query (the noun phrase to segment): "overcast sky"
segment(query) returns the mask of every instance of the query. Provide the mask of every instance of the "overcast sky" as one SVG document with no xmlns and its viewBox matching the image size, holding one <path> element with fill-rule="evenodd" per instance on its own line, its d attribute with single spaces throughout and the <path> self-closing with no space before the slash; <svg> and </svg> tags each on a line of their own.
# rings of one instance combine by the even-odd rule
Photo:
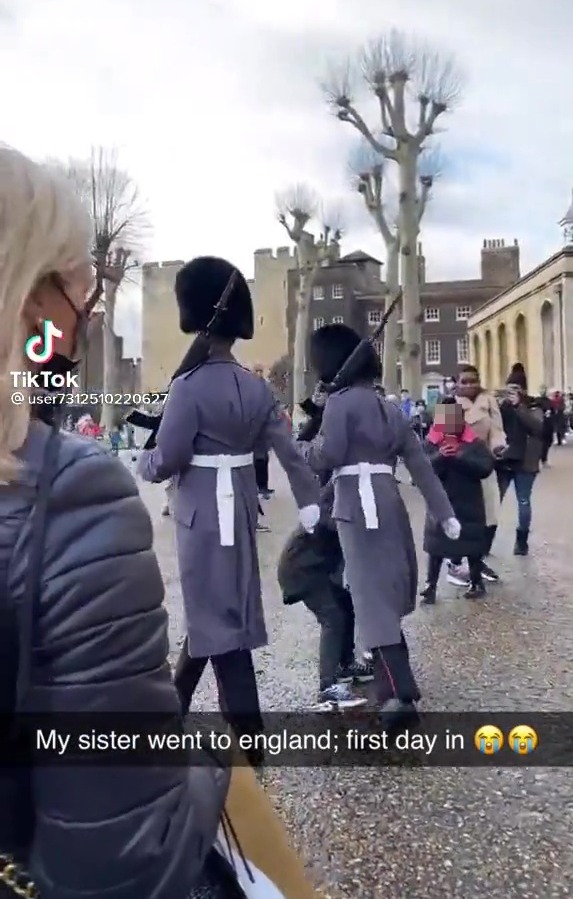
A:
<svg viewBox="0 0 573 899">
<path fill-rule="evenodd" d="M 573 83 L 571 67 L 573 4 L 558 0 L 473 0 L 472 4 L 450 0 L 184 0 L 2 0 L 13 15 L 1 22 L 2 139 L 35 157 L 87 155 L 92 144 L 117 146 L 122 163 L 137 181 L 149 207 L 152 230 L 145 253 L 147 259 L 187 259 L 203 252 L 226 256 L 251 276 L 253 249 L 287 243 L 275 216 L 275 192 L 294 182 L 307 182 L 328 202 L 346 203 L 347 232 L 343 250 L 362 248 L 380 257 L 382 246 L 349 186 L 347 159 L 354 138 L 350 126 L 339 123 L 326 108 L 317 83 L 331 62 L 352 56 L 362 43 L 393 27 L 411 31 L 447 52 L 455 52 L 466 79 L 465 95 L 457 111 L 444 118 L 440 140 L 448 165 L 424 221 L 422 237 L 429 278 L 478 277 L 482 238 L 520 239 L 523 272 L 558 248 L 561 235 L 556 223 L 566 210 L 573 185 Z M 124 303 L 121 328 L 133 329 L 133 301 Z M 375 124 L 375 111 L 365 98 L 360 110 Z"/>
</svg>

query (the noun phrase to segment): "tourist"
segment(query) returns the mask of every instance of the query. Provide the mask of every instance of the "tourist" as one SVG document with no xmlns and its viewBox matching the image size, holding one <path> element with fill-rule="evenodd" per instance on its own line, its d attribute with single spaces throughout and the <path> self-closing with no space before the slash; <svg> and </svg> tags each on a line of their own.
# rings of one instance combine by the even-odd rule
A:
<svg viewBox="0 0 573 899">
<path fill-rule="evenodd" d="M 188 371 L 172 381 L 156 437 L 156 447 L 143 452 L 138 467 L 143 479 L 158 483 L 177 475 L 174 500 L 178 562 L 188 631 L 176 668 L 175 680 L 183 713 L 187 713 L 197 685 L 209 661 L 215 668 L 223 710 L 237 735 L 263 732 L 252 652 L 267 643 L 256 546 L 257 493 L 253 462 L 257 447 L 272 447 L 286 472 L 299 508 L 300 523 L 311 532 L 319 521 L 319 488 L 311 471 L 296 449 L 267 382 L 242 367 L 231 353 L 236 339 L 253 339 L 253 309 L 250 291 L 242 274 L 226 260 L 201 256 L 183 266 L 176 275 L 175 289 L 182 333 L 198 334 L 187 354 Z M 264 754 L 258 745 L 248 756 L 253 765 L 260 765 Z"/>
<path fill-rule="evenodd" d="M 547 387 L 542 385 L 540 389 L 540 393 L 536 403 L 543 413 L 543 430 L 542 441 L 541 464 L 546 468 L 549 464 L 549 450 L 553 446 L 554 436 L 553 408 L 547 392 Z"/>
<path fill-rule="evenodd" d="M 121 443 L 121 434 L 118 427 L 114 426 L 110 433 L 110 438 L 111 454 L 116 457 L 119 456 L 119 451 Z"/>
<path fill-rule="evenodd" d="M 459 535 L 459 526 L 445 492 L 401 410 L 384 400 L 375 390 L 374 382 L 380 375 L 380 360 L 372 347 L 348 387 L 329 396 L 325 406 L 320 430 L 308 452 L 310 462 L 318 473 L 333 471 L 334 483 L 333 513 L 345 563 L 345 579 L 353 600 L 359 643 L 374 654 L 375 689 L 383 727 L 391 729 L 417 717 L 415 705 L 421 696 L 411 668 L 408 649 L 402 629 L 402 620 L 415 609 L 418 577 L 415 546 L 407 512 L 392 473 L 395 460 L 400 455 L 436 519 L 441 522 L 452 539 Z M 314 331 L 310 340 L 310 363 L 318 379 L 331 384 L 342 365 L 360 342 L 359 334 L 344 325 L 331 324 Z"/>
<path fill-rule="evenodd" d="M 269 486 L 269 453 L 266 447 L 262 446 L 256 448 L 254 463 L 257 486 L 259 497 L 263 499 L 269 499 L 274 492 Z M 263 366 L 259 364 L 254 367 L 253 372 L 259 378 L 265 380 L 264 370 Z"/>
<path fill-rule="evenodd" d="M 479 371 L 475 366 L 467 364 L 460 368 L 456 389 L 456 400 L 463 408 L 466 422 L 479 439 L 484 441 L 496 458 L 500 458 L 506 446 L 506 439 L 500 409 L 496 398 L 481 386 Z M 484 495 L 487 535 L 485 556 L 489 555 L 496 534 L 500 507 L 500 495 L 496 476 L 494 472 L 481 482 Z M 454 558 L 448 568 L 448 582 L 465 587 L 470 587 L 469 573 L 462 565 L 462 558 Z M 494 583 L 499 581 L 499 576 L 485 561 L 481 567 L 484 580 Z"/>
<path fill-rule="evenodd" d="M 565 399 L 562 393 L 558 390 L 553 390 L 550 396 L 550 400 L 552 411 L 552 418 L 553 430 L 558 446 L 562 446 L 565 440 L 565 436 L 567 428 L 566 409 Z"/>
<path fill-rule="evenodd" d="M 278 563 L 278 578 L 285 604 L 289 605 L 302 601 L 315 617 L 321 628 L 319 655 L 319 681 L 318 708 L 322 711 L 351 708 L 364 702 L 353 695 L 348 685 L 356 682 L 362 684 L 373 679 L 372 665 L 356 661 L 354 634 L 355 623 L 352 599 L 343 582 L 344 561 L 332 513 L 334 487 L 331 471 L 321 475 L 321 518 L 315 534 L 308 535 L 299 527 L 288 538 Z M 296 440 L 305 456 L 319 432 L 326 395 L 323 391 L 316 391 L 313 399 L 302 402 L 301 407 L 309 417 L 300 430 Z"/>
<path fill-rule="evenodd" d="M 168 661 L 168 628 L 160 570 L 152 546 L 153 536 L 148 515 L 129 471 L 94 440 L 60 432 L 57 405 L 12 404 L 9 371 L 26 369 L 25 340 L 42 333 L 47 318 L 62 332 L 51 360 L 34 365 L 34 372 L 70 373 L 81 356 L 87 321 L 84 307 L 93 289 L 92 225 L 70 182 L 5 146 L 0 153 L 0 246 L 3 263 L 0 298 L 0 486 L 0 708 L 6 719 L 18 721 L 24 736 L 29 709 L 57 725 L 94 711 L 103 716 L 156 713 L 170 718 L 172 733 L 181 735 L 180 708 Z M 230 772 L 210 764 L 119 768 L 109 761 L 98 766 L 44 765 L 30 757 L 28 766 L 23 739 L 5 725 L 2 736 L 0 843 L 1 895 L 156 899 L 160 896 L 227 897 L 237 895 L 221 884 L 231 876 L 213 848 L 227 796 Z"/>
<path fill-rule="evenodd" d="M 487 547 L 486 517 L 482 481 L 494 471 L 494 456 L 484 442 L 479 439 L 465 421 L 463 410 L 453 397 L 445 397 L 435 408 L 434 422 L 424 447 L 429 459 L 447 494 L 461 527 L 460 537 L 455 542 L 449 539 L 437 522 L 427 514 L 424 532 L 424 549 L 428 556 L 428 569 L 426 586 L 421 595 L 425 604 L 435 604 L 438 581 L 444 558 L 451 558 L 452 553 L 467 557 L 469 566 L 470 586 L 464 596 L 468 599 L 478 599 L 485 595 L 482 568 L 483 553 Z"/>
<path fill-rule="evenodd" d="M 415 402 L 412 398 L 409 391 L 406 389 L 402 389 L 400 393 L 400 407 L 402 412 L 407 420 L 410 421 L 414 415 L 415 409 Z"/>
<path fill-rule="evenodd" d="M 514 548 L 514 555 L 526 556 L 529 551 L 529 535 L 532 516 L 531 501 L 532 491 L 539 468 L 542 451 L 543 427 L 543 412 L 534 399 L 527 395 L 527 379 L 522 365 L 518 362 L 512 369 L 506 381 L 507 387 L 500 408 L 507 441 L 507 447 L 499 463 L 497 473 L 500 495 L 502 501 L 511 483 L 513 483 L 518 507 L 518 518 Z"/>
<path fill-rule="evenodd" d="M 456 377 L 452 376 L 447 376 L 443 381 L 441 398 L 455 396 L 457 381 Z"/>
<path fill-rule="evenodd" d="M 352 599 L 342 582 L 344 563 L 335 525 L 331 518 L 331 508 L 334 491 L 332 479 L 321 490 L 321 519 L 315 533 L 310 535 L 300 526 L 288 537 L 278 562 L 277 577 L 286 606 L 300 602 L 304 604 L 320 625 L 318 711 L 341 711 L 363 705 L 367 700 L 354 695 L 349 686 L 351 682 L 365 683 L 373 679 L 372 667 L 356 661 L 354 655 L 354 613 Z"/>
<path fill-rule="evenodd" d="M 416 402 L 415 411 L 412 420 L 412 426 L 414 431 L 420 440 L 423 442 L 426 438 L 431 426 L 431 421 L 426 402 L 423 400 L 419 400 Z"/>
</svg>

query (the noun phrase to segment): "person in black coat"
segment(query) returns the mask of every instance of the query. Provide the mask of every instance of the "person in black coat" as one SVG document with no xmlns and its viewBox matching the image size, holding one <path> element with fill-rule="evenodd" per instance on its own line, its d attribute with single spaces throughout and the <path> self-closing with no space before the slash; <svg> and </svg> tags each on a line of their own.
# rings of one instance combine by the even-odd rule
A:
<svg viewBox="0 0 573 899">
<path fill-rule="evenodd" d="M 547 466 L 549 451 L 553 444 L 554 440 L 554 430 L 553 413 L 551 401 L 548 397 L 547 388 L 543 385 L 540 390 L 540 394 L 536 401 L 537 406 L 543 414 L 542 450 L 540 461 L 542 465 Z"/>
<path fill-rule="evenodd" d="M 481 481 L 489 476 L 494 469 L 494 457 L 484 442 L 480 440 L 465 422 L 462 407 L 452 398 L 446 397 L 435 408 L 434 424 L 423 447 L 445 489 L 461 527 L 460 539 L 453 541 L 448 538 L 439 524 L 427 515 L 424 532 L 424 551 L 429 554 L 427 583 L 422 595 L 424 604 L 435 604 L 438 579 L 444 558 L 467 556 L 470 573 L 470 586 L 465 595 L 468 599 L 480 598 L 486 593 L 482 575 L 482 560 L 487 548 L 486 516 Z"/>
</svg>

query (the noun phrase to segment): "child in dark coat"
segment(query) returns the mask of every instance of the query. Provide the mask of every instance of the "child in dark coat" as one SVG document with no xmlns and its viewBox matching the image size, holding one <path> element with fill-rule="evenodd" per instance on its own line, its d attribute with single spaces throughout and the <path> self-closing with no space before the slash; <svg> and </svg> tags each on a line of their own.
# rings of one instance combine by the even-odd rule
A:
<svg viewBox="0 0 573 899">
<path fill-rule="evenodd" d="M 343 585 L 344 560 L 332 514 L 334 487 L 332 479 L 327 473 L 322 480 L 319 524 L 311 535 L 299 527 L 288 537 L 278 563 L 277 576 L 286 606 L 302 601 L 320 625 L 318 711 L 342 710 L 365 704 L 366 700 L 354 695 L 349 685 L 353 683 L 365 683 L 373 680 L 372 665 L 359 662 L 355 659 L 354 634 L 355 625 L 352 598 Z M 310 400 L 301 408 L 313 418 L 299 431 L 298 439 L 303 456 L 319 428 L 321 416 L 320 410 Z"/>
<path fill-rule="evenodd" d="M 439 523 L 427 516 L 424 533 L 424 549 L 428 554 L 428 570 L 427 583 L 422 595 L 424 604 L 435 604 L 437 584 L 444 557 L 467 556 L 470 574 L 470 586 L 464 597 L 470 599 L 480 598 L 486 593 L 482 576 L 482 559 L 487 549 L 486 515 L 481 481 L 490 475 L 494 468 L 495 460 L 487 445 L 479 439 L 465 422 L 463 409 L 453 398 L 445 397 L 435 408 L 434 423 L 423 446 L 435 471 L 443 485 L 461 527 L 460 538 L 454 542 L 447 537 Z"/>
</svg>

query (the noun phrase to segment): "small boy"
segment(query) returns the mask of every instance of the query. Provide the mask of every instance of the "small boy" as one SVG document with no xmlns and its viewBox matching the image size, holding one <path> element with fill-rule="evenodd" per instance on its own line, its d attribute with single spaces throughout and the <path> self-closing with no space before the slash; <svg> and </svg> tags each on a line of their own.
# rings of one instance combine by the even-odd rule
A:
<svg viewBox="0 0 573 899">
<path fill-rule="evenodd" d="M 331 516 L 334 497 L 334 484 L 330 476 L 326 475 L 321 480 L 321 519 L 314 533 L 310 535 L 299 526 L 289 537 L 279 559 L 277 576 L 285 604 L 289 605 L 302 601 L 320 624 L 319 677 L 318 711 L 340 710 L 365 705 L 366 699 L 354 696 L 349 685 L 353 683 L 365 683 L 373 680 L 373 670 L 371 661 L 364 664 L 355 661 L 354 632 L 354 610 L 351 596 L 343 583 L 344 561 L 335 525 Z M 319 408 L 310 399 L 300 406 L 311 419 L 302 427 L 297 438 L 303 455 L 318 432 L 321 415 Z"/>
<path fill-rule="evenodd" d="M 342 710 L 364 705 L 367 699 L 355 696 L 349 686 L 353 683 L 365 683 L 373 680 L 372 665 L 356 662 L 354 654 L 354 614 L 351 596 L 342 584 L 343 560 L 336 530 L 322 521 L 311 535 L 299 527 L 289 537 L 279 559 L 277 576 L 286 606 L 302 601 L 315 617 L 321 628 L 319 652 L 319 689 L 317 711 Z M 329 483 L 322 493 L 329 492 L 333 486 Z"/>
<path fill-rule="evenodd" d="M 444 397 L 435 408 L 434 422 L 423 447 L 444 487 L 461 527 L 460 539 L 454 541 L 448 538 L 439 523 L 427 516 L 424 533 L 424 551 L 428 553 L 428 571 L 426 587 L 421 594 L 424 604 L 435 604 L 439 576 L 444 558 L 463 556 L 468 558 L 470 585 L 464 597 L 477 600 L 486 594 L 482 573 L 482 559 L 487 550 L 486 516 L 481 482 L 494 470 L 495 460 L 487 445 L 477 437 L 470 427 L 465 423 L 463 409 L 452 397 Z"/>
</svg>

